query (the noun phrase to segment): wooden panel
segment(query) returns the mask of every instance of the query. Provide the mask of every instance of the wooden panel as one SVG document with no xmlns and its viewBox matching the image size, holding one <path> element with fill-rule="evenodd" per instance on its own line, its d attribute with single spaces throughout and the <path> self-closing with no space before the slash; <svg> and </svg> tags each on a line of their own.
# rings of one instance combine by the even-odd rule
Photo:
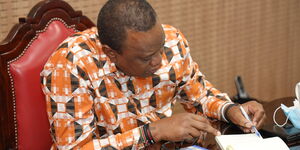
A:
<svg viewBox="0 0 300 150">
<path fill-rule="evenodd" d="M 194 60 L 199 63 L 201 70 L 216 87 L 221 90 L 227 92 L 231 95 L 235 95 L 234 77 L 241 74 L 247 90 L 251 96 L 267 101 L 281 97 L 294 96 L 294 87 L 296 83 L 300 81 L 300 41 L 300 0 L 232 0 L 228 1 L 222 0 L 169 0 L 167 1 L 149 0 L 158 13 L 161 22 L 171 24 L 178 28 L 185 34 L 189 41 L 191 48 Z M 14 0 L 8 1 L 0 0 L 0 40 L 4 38 L 13 24 L 17 22 L 18 17 L 25 16 L 28 11 L 38 0 L 26 0 L 20 1 Z M 95 22 L 100 8 L 107 0 L 88 0 L 84 1 L 76 0 L 67 0 L 75 9 L 82 10 L 84 14 L 90 18 Z"/>
<path fill-rule="evenodd" d="M 53 19 L 58 18 L 64 22 L 66 26 L 69 26 L 76 30 L 81 31 L 85 30 L 94 26 L 93 22 L 90 20 L 79 11 L 75 11 L 71 6 L 63 1 L 59 0 L 47 0 L 49 1 L 44 1 L 37 4 L 32 8 L 28 14 L 28 18 L 22 18 L 19 23 L 14 25 L 6 39 L 0 42 L 0 85 L 5 88 L 0 88 L 0 149 L 18 149 L 18 145 L 21 149 L 23 145 L 19 145 L 18 140 L 18 125 L 22 124 L 18 120 L 19 113 L 16 113 L 18 106 L 16 101 L 21 98 L 17 98 L 15 89 L 14 79 L 9 68 L 10 64 L 22 57 L 32 43 L 32 40 L 36 39 L 36 35 L 42 32 L 47 27 L 49 22 Z M 20 3 L 20 5 L 26 5 L 26 3 Z M 42 49 L 35 49 L 38 50 L 44 50 Z M 48 131 L 47 127 L 45 131 Z M 40 91 L 34 91 L 37 92 L 42 92 Z"/>
</svg>

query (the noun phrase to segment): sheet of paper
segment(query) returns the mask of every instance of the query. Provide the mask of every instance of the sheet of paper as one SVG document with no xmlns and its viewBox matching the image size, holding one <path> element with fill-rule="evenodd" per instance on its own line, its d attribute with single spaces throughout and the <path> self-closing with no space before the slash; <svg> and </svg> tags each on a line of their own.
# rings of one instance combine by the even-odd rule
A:
<svg viewBox="0 0 300 150">
<path fill-rule="evenodd" d="M 274 137 L 262 139 L 258 137 L 254 134 L 237 134 L 235 135 L 226 135 L 216 136 L 216 140 L 222 150 L 254 150 L 252 149 L 259 150 L 264 150 L 268 149 L 277 150 L 289 150 L 289 149 L 285 143 L 278 137 Z"/>
</svg>

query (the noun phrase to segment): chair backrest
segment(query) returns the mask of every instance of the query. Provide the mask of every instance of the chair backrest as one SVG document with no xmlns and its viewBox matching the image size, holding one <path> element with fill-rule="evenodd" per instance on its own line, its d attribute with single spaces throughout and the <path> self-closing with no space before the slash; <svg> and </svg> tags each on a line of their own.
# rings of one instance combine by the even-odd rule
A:
<svg viewBox="0 0 300 150">
<path fill-rule="evenodd" d="M 49 149 L 52 143 L 49 130 L 49 123 L 46 112 L 46 105 L 44 95 L 41 90 L 40 79 L 39 75 L 48 58 L 63 40 L 77 31 L 81 31 L 94 26 L 93 22 L 83 15 L 80 11 L 76 11 L 68 4 L 61 0 L 48 0 L 40 2 L 33 7 L 26 18 L 20 18 L 19 23 L 15 25 L 9 33 L 5 40 L 0 43 L 0 104 L 0 149 L 21 149 L 36 150 Z"/>
</svg>

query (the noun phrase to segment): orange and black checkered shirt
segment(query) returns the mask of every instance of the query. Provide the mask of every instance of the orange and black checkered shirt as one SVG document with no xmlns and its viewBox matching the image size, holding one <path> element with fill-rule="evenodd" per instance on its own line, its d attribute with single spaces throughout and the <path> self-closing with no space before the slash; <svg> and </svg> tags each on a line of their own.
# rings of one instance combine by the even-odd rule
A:
<svg viewBox="0 0 300 150">
<path fill-rule="evenodd" d="M 147 124 L 172 115 L 172 108 L 176 101 L 182 103 L 187 111 L 195 113 L 200 112 L 209 117 L 219 119 L 223 119 L 222 111 L 224 106 L 231 101 L 226 94 L 221 93 L 210 84 L 199 70 L 197 64 L 192 60 L 188 44 L 182 33 L 175 28 L 169 25 L 162 25 L 165 33 L 165 40 L 164 51 L 162 55 L 162 66 L 153 76 L 145 78 L 123 75 L 103 52 L 98 37 L 98 33 L 95 27 L 76 34 L 66 39 L 52 55 L 45 65 L 41 75 L 42 88 L 45 95 L 46 95 L 47 109 L 52 135 L 54 143 L 52 148 L 65 149 L 103 149 L 107 148 L 118 149 L 139 149 L 145 147 L 145 141 L 141 135 L 143 125 Z"/>
</svg>

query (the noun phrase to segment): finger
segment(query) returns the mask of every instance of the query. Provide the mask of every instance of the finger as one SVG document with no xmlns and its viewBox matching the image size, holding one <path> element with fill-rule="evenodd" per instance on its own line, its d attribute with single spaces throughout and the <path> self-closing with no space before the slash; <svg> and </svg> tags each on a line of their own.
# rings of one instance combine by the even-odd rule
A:
<svg viewBox="0 0 300 150">
<path fill-rule="evenodd" d="M 258 105 L 259 106 L 254 107 L 250 106 L 247 108 L 249 108 L 249 112 L 253 115 L 253 122 L 256 127 L 260 121 L 261 123 L 261 121 L 264 117 L 265 113 L 263 109 L 263 108 Z"/>
<path fill-rule="evenodd" d="M 234 119 L 238 122 L 236 124 L 242 127 L 249 129 L 251 129 L 251 128 L 253 125 L 253 123 L 249 120 L 245 118 L 245 117 L 240 110 L 236 112 L 236 116 L 234 117 L 237 119 Z M 247 114 L 247 109 L 245 109 L 245 110 Z"/>
<path fill-rule="evenodd" d="M 259 129 L 261 129 L 266 119 L 266 115 L 264 114 L 261 120 L 258 122 L 257 127 Z"/>
<path fill-rule="evenodd" d="M 194 139 L 193 136 L 189 135 L 185 137 L 184 140 L 185 141 L 189 143 L 193 142 Z"/>
<path fill-rule="evenodd" d="M 216 136 L 219 135 L 221 135 L 220 131 L 219 131 L 211 126 L 209 123 L 208 121 L 208 123 L 205 121 L 196 121 L 194 122 L 195 121 L 191 122 L 191 126 L 198 130 L 207 132 L 212 134 Z"/>
<path fill-rule="evenodd" d="M 202 132 L 198 139 L 198 141 L 202 143 L 203 145 L 205 140 L 205 139 L 207 135 L 207 132 Z"/>
<path fill-rule="evenodd" d="M 251 129 L 240 126 L 238 127 L 245 133 L 250 133 L 251 131 Z"/>
<path fill-rule="evenodd" d="M 209 120 L 206 118 L 202 116 L 193 114 L 192 117 L 192 119 L 202 122 L 204 122 L 208 124 L 210 124 Z"/>
<path fill-rule="evenodd" d="M 243 131 L 245 133 L 252 133 L 254 132 L 250 129 L 244 128 Z"/>
<path fill-rule="evenodd" d="M 252 101 L 245 104 L 248 106 L 248 110 L 249 112 L 253 117 L 253 123 L 257 128 L 261 128 L 266 118 L 266 114 L 265 114 L 263 106 L 259 103 L 255 101 Z"/>
<path fill-rule="evenodd" d="M 200 131 L 193 127 L 191 127 L 188 132 L 189 132 L 190 135 L 195 138 L 195 137 L 199 137 L 200 136 L 202 131 Z"/>
<path fill-rule="evenodd" d="M 245 107 L 249 110 L 248 111 L 247 113 L 252 116 L 253 116 L 252 118 L 253 122 L 256 122 L 257 123 L 260 118 L 264 113 L 264 111 L 262 107 L 257 102 L 253 103 L 255 102 L 250 103 L 250 101 L 248 105 L 247 103 L 244 107 Z"/>
<path fill-rule="evenodd" d="M 247 128 L 249 128 L 250 129 L 253 125 L 251 121 L 246 119 L 242 112 L 242 111 L 241 107 L 243 107 L 246 113 L 248 113 L 248 111 L 247 107 L 246 107 L 242 105 L 242 106 L 236 106 L 230 107 L 232 108 L 228 110 L 227 115 L 232 122 L 237 125 L 240 126 Z"/>
</svg>

